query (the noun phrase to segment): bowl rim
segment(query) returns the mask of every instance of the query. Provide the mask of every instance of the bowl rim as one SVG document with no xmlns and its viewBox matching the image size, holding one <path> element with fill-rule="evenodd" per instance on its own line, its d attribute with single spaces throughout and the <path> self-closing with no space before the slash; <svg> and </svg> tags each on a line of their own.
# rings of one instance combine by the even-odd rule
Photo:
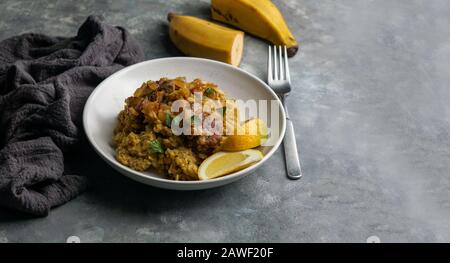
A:
<svg viewBox="0 0 450 263">
<path fill-rule="evenodd" d="M 269 159 L 279 147 L 284 138 L 286 127 L 286 117 L 284 108 L 281 101 L 274 91 L 263 81 L 251 73 L 232 65 L 217 61 L 203 58 L 191 57 L 167 57 L 165 58 L 161 58 L 146 60 L 126 67 L 114 73 L 99 83 L 89 96 L 85 104 L 83 111 L 83 126 L 84 132 L 89 142 L 100 157 L 119 172 L 126 172 L 138 177 L 142 177 L 165 184 L 190 185 L 205 185 L 235 179 L 251 171 L 255 170 Z M 106 86 L 102 84 L 106 82 L 120 74 L 124 74 L 128 71 L 146 64 L 157 63 L 163 61 L 184 61 L 182 60 L 198 61 L 215 64 L 233 70 L 238 71 L 245 75 L 245 76 L 257 81 L 263 87 L 276 99 L 282 116 L 282 125 L 280 135 L 278 139 L 267 154 L 265 154 L 262 160 L 242 170 L 220 177 L 207 180 L 185 181 L 179 181 L 148 175 L 142 172 L 136 171 L 122 164 L 107 154 L 98 146 L 93 137 L 88 131 L 88 114 L 93 106 L 93 102 L 95 98 L 100 91 L 99 87 Z"/>
</svg>

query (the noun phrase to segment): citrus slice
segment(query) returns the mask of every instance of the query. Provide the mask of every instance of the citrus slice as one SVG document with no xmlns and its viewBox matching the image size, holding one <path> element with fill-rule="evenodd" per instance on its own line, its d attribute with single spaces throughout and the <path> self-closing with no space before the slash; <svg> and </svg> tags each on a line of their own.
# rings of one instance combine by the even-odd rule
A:
<svg viewBox="0 0 450 263">
<path fill-rule="evenodd" d="M 210 156 L 202 162 L 199 168 L 198 175 L 200 180 L 206 180 L 215 178 L 229 174 L 243 169 L 248 167 L 253 164 L 259 161 L 263 158 L 263 154 L 257 150 L 252 149 L 238 152 L 218 152 Z"/>
<path fill-rule="evenodd" d="M 255 135 L 255 134 L 260 136 L 261 138 L 261 143 L 264 143 L 268 138 L 268 129 L 266 124 L 262 119 L 258 118 L 248 120 L 243 124 L 242 128 L 244 129 L 245 133 L 246 134 Z"/>
<path fill-rule="evenodd" d="M 254 148 L 259 146 L 260 144 L 261 146 L 261 137 L 258 135 L 232 135 L 226 137 L 222 145 L 221 146 L 221 150 L 225 151 L 234 152 L 241 151 Z"/>
<path fill-rule="evenodd" d="M 241 151 L 254 148 L 259 146 L 267 140 L 268 136 L 268 131 L 267 127 L 265 123 L 262 119 L 257 118 L 253 119 L 247 120 L 244 124 L 240 126 L 239 130 L 239 134 L 226 136 L 225 140 L 221 146 L 221 149 L 225 151 Z"/>
</svg>

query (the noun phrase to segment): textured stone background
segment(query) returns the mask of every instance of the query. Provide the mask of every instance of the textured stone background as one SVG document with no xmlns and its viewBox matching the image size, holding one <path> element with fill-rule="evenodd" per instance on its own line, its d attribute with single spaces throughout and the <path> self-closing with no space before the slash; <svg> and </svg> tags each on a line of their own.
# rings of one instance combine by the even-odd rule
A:
<svg viewBox="0 0 450 263">
<path fill-rule="evenodd" d="M 91 152 L 86 155 L 90 166 L 85 168 L 96 180 L 95 188 L 70 203 L 53 211 L 47 218 L 25 219 L 5 210 L 0 210 L 0 242 L 48 241 L 64 242 L 68 236 L 77 235 L 83 241 L 125 242 L 186 241 L 234 241 L 365 242 L 368 236 L 376 235 L 384 242 L 419 242 L 450 241 L 450 86 L 450 3 L 446 0 L 399 0 L 393 1 L 375 0 L 341 1 L 327 0 L 273 0 L 281 9 L 294 33 L 301 40 L 301 52 L 291 60 L 294 88 L 289 104 L 296 129 L 305 176 L 302 180 L 293 182 L 286 179 L 280 150 L 256 173 L 234 184 L 218 189 L 195 192 L 173 192 L 146 187 L 118 175 Z M 38 32 L 63 36 L 74 35 L 77 27 L 90 14 L 103 14 L 109 22 L 127 27 L 144 47 L 148 59 L 179 55 L 167 39 L 166 14 L 170 11 L 208 17 L 208 1 L 168 0 L 106 1 L 33 1 L 1 0 L 0 5 L 0 40 L 24 32 Z M 265 78 L 266 43 L 247 36 L 243 69 Z"/>
</svg>

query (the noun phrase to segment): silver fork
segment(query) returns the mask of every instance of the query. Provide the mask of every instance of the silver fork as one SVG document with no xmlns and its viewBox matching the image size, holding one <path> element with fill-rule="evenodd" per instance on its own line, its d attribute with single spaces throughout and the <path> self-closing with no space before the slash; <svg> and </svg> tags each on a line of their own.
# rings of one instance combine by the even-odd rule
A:
<svg viewBox="0 0 450 263">
<path fill-rule="evenodd" d="M 294 128 L 289 116 L 286 104 L 286 98 L 291 90 L 291 84 L 287 52 L 286 46 L 269 46 L 268 67 L 268 83 L 269 85 L 279 97 L 283 104 L 286 115 L 286 131 L 283 144 L 287 174 L 288 178 L 293 179 L 299 179 L 302 177 L 302 173 L 298 154 Z"/>
</svg>

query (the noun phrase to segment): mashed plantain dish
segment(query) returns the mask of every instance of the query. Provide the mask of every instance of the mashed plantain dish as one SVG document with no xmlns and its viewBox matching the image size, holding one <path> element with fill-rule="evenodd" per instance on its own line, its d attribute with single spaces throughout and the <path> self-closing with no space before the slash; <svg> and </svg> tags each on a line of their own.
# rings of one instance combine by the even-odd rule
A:
<svg viewBox="0 0 450 263">
<path fill-rule="evenodd" d="M 113 141 L 116 153 L 116 159 L 122 164 L 138 171 L 145 171 L 151 169 L 155 169 L 168 178 L 175 180 L 199 180 L 198 173 L 199 166 L 203 160 L 220 150 L 225 138 L 219 131 L 226 126 L 223 116 L 229 105 L 224 94 L 217 85 L 197 79 L 187 83 L 185 78 L 179 77 L 174 79 L 162 78 L 157 81 L 147 81 L 134 92 L 133 96 L 126 99 L 124 109 L 119 113 L 117 126 L 114 131 Z M 200 109 L 196 109 L 195 105 L 196 101 L 201 105 Z M 209 110 L 205 111 L 206 106 Z"/>
</svg>

